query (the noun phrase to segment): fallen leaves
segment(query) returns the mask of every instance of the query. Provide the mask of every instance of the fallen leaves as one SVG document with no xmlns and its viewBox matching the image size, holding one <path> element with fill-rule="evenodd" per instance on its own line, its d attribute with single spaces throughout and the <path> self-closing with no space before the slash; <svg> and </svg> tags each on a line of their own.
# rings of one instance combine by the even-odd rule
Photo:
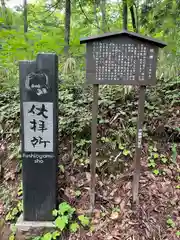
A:
<svg viewBox="0 0 180 240">
<path fill-rule="evenodd" d="M 111 219 L 113 220 L 117 220 L 119 217 L 119 213 L 117 212 L 112 212 L 110 216 Z"/>
<path fill-rule="evenodd" d="M 166 164 L 162 163 L 163 168 L 161 169 L 157 163 L 157 168 L 164 171 L 166 175 L 159 174 L 157 178 L 147 166 L 147 158 L 143 158 L 142 161 L 143 168 L 140 180 L 140 203 L 137 210 L 132 210 L 132 178 L 131 180 L 132 172 L 130 167 L 127 171 L 127 174 L 125 173 L 115 176 L 97 174 L 96 183 L 96 204 L 94 214 L 91 221 L 92 227 L 90 227 L 88 231 L 81 231 L 77 234 L 72 235 L 70 239 L 75 240 L 102 240 L 106 239 L 113 240 L 122 240 L 126 239 L 133 240 L 147 240 L 151 239 L 164 240 L 177 239 L 176 231 L 177 233 L 180 228 L 180 220 L 179 216 L 180 210 L 179 204 L 180 192 L 177 186 L 179 185 L 179 174 L 177 166 L 176 166 L 171 163 Z M 78 215 L 82 215 L 87 213 L 89 209 L 89 188 L 91 179 L 91 175 L 86 168 L 85 172 L 72 169 L 68 172 L 64 164 L 67 181 L 65 187 L 60 180 L 59 183 L 63 193 L 63 199 L 64 195 L 68 200 L 77 210 Z M 169 227 L 166 226 L 167 216 L 170 214 L 175 220 L 176 226 L 173 230 Z M 5 174 L 6 180 L 15 178 L 13 171 L 10 171 Z M 0 215 L 2 211 L 0 202 Z M 73 224 L 73 229 L 76 229 Z"/>
<path fill-rule="evenodd" d="M 3 214 L 4 208 L 3 204 L 0 200 L 0 216 Z"/>
<path fill-rule="evenodd" d="M 115 197 L 114 202 L 116 205 L 119 205 L 121 201 L 121 197 Z"/>
<path fill-rule="evenodd" d="M 15 174 L 14 170 L 9 170 L 11 171 L 6 172 L 4 176 L 4 178 L 6 181 L 11 180 L 13 180 L 11 181 L 15 180 Z"/>
<path fill-rule="evenodd" d="M 86 178 L 89 183 L 91 180 L 91 174 L 88 172 L 84 173 L 86 174 Z"/>
</svg>

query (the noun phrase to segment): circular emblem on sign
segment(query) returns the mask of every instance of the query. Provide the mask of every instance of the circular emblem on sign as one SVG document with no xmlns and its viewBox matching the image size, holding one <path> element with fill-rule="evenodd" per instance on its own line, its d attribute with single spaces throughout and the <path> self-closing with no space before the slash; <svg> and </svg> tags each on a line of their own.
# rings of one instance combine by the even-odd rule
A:
<svg viewBox="0 0 180 240">
<path fill-rule="evenodd" d="M 49 85 L 49 81 L 48 77 L 45 73 L 41 71 L 36 71 L 38 72 L 32 72 L 27 75 L 25 81 L 25 88 L 30 91 L 32 91 L 38 96 L 44 95 L 48 93 Z"/>
</svg>

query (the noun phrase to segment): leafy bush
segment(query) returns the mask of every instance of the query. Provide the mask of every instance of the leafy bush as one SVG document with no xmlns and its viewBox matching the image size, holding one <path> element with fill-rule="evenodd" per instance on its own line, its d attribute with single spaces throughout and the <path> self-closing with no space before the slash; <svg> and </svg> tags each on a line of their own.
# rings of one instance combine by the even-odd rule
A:
<svg viewBox="0 0 180 240">
<path fill-rule="evenodd" d="M 76 218 L 75 212 L 76 210 L 67 203 L 66 202 L 62 202 L 59 206 L 59 208 L 54 210 L 53 211 L 52 213 L 55 218 L 56 218 L 54 222 L 57 229 L 56 231 L 50 232 L 47 233 L 42 236 L 36 237 L 31 240 L 51 240 L 56 239 L 67 229 L 68 229 L 73 233 L 77 232 L 79 230 L 80 226 L 85 227 L 89 226 L 90 220 L 89 222 L 89 218 L 83 215 L 81 215 Z"/>
</svg>

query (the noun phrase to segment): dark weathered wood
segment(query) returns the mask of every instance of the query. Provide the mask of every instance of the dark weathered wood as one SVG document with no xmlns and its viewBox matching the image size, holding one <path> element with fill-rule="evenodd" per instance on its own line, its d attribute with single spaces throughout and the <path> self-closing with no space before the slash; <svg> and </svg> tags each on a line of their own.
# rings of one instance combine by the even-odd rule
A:
<svg viewBox="0 0 180 240">
<path fill-rule="evenodd" d="M 135 17 L 135 14 L 133 2 L 130 7 L 130 11 L 131 15 L 132 24 L 134 32 L 138 33 L 136 32 L 138 32 L 137 25 Z"/>
<path fill-rule="evenodd" d="M 119 37 L 124 35 L 127 36 L 131 37 L 133 39 L 139 40 L 145 42 L 149 42 L 150 44 L 154 44 L 159 47 L 162 48 L 168 45 L 164 42 L 157 39 L 141 35 L 142 34 L 132 32 L 125 30 L 120 31 L 122 32 L 107 33 L 96 36 L 92 36 L 79 39 L 81 44 L 86 43 L 93 41 L 100 41 L 105 38 L 106 39 L 110 38 L 111 37 Z"/>
<path fill-rule="evenodd" d="M 123 0 L 123 29 L 127 30 L 128 26 L 128 11 L 127 0 Z"/>
<path fill-rule="evenodd" d="M 65 31 L 64 38 L 65 44 L 64 51 L 65 55 L 68 55 L 69 49 L 70 35 L 70 31 L 71 15 L 71 0 L 65 0 Z"/>
<path fill-rule="evenodd" d="M 28 15 L 28 11 L 27 0 L 25 0 L 23 1 L 23 5 L 24 11 L 23 9 L 24 21 L 24 33 L 27 33 L 28 31 L 28 18 L 27 20 Z"/>
<path fill-rule="evenodd" d="M 95 196 L 95 184 L 96 154 L 97 114 L 98 84 L 131 85 L 139 85 L 140 87 L 139 105 L 138 114 L 138 129 L 135 160 L 133 183 L 133 202 L 138 202 L 138 195 L 140 172 L 141 144 L 142 146 L 142 133 L 144 117 L 144 111 L 145 93 L 146 85 L 155 85 L 156 81 L 156 73 L 158 50 L 166 46 L 164 42 L 135 33 L 130 32 L 126 30 L 124 30 L 118 33 L 108 33 L 92 37 L 87 37 L 80 40 L 80 43 L 86 43 L 86 82 L 89 84 L 93 84 L 94 97 L 93 104 L 92 137 L 91 156 L 91 208 L 93 211 Z M 126 28 L 127 23 L 124 17 L 124 28 Z M 135 18 L 133 14 L 132 19 L 133 23 L 135 23 Z M 124 6 L 124 16 L 127 9 L 125 5 Z M 136 27 L 136 31 L 138 31 L 138 24 Z M 128 2 L 123 0 L 124 4 Z"/>
<path fill-rule="evenodd" d="M 156 67 L 157 63 L 158 47 L 152 44 L 151 44 L 137 40 L 125 35 L 121 35 L 120 37 L 115 37 L 105 38 L 100 41 L 96 41 L 87 43 L 86 70 L 86 80 L 88 84 L 92 84 L 125 85 L 156 85 Z"/>
<path fill-rule="evenodd" d="M 97 140 L 97 125 L 98 107 L 98 99 L 99 85 L 95 84 L 97 85 L 93 85 L 93 95 L 92 112 L 92 119 L 91 136 L 92 140 L 91 147 L 91 160 L 90 164 L 91 170 L 91 184 L 90 201 L 90 211 L 92 212 L 94 208 L 95 200 L 95 182 L 96 176 L 95 178 L 96 172 L 96 158 Z"/>
<path fill-rule="evenodd" d="M 7 158 L 7 142 L 3 140 L 1 140 L 0 143 L 0 184 L 2 180 L 3 182 L 4 172 L 4 163 Z"/>
<path fill-rule="evenodd" d="M 88 84 L 129 85 L 141 85 L 139 86 L 156 85 L 156 75 L 157 59 L 159 47 L 163 48 L 166 44 L 161 41 L 141 35 L 137 33 L 133 33 L 126 30 L 124 30 L 118 33 L 109 33 L 101 35 L 95 37 L 91 37 L 85 38 L 80 40 L 81 43 L 86 43 L 86 81 Z"/>
<path fill-rule="evenodd" d="M 144 113 L 145 95 L 146 88 L 145 86 L 141 86 L 140 88 L 139 95 L 138 116 L 137 130 L 136 143 L 136 149 L 134 167 L 134 171 L 132 188 L 133 196 L 133 203 L 139 204 L 138 203 L 138 195 L 139 189 L 140 171 L 140 165 L 141 155 L 142 139 L 143 129 Z"/>
<path fill-rule="evenodd" d="M 102 18 L 102 30 L 105 34 L 107 26 L 106 11 L 106 0 L 101 0 L 100 2 L 100 6 Z"/>
<path fill-rule="evenodd" d="M 53 220 L 52 211 L 56 206 L 56 185 L 58 149 L 57 137 L 58 131 L 58 107 L 57 109 L 58 91 L 57 81 L 58 73 L 58 60 L 56 54 L 38 54 L 36 61 L 20 61 L 20 83 L 21 105 L 21 125 L 22 131 L 21 131 L 23 170 L 23 188 L 24 220 L 35 221 L 44 221 Z"/>
</svg>

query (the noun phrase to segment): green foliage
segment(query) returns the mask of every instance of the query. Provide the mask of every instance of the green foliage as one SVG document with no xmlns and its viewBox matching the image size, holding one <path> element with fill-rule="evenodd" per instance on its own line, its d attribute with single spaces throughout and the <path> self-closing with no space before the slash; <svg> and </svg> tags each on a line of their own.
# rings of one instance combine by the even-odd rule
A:
<svg viewBox="0 0 180 240">
<path fill-rule="evenodd" d="M 18 187 L 18 192 L 17 193 L 18 197 L 22 196 L 23 192 L 23 190 L 22 181 L 19 188 Z"/>
<path fill-rule="evenodd" d="M 13 12 L 12 9 L 9 13 L 11 16 L 13 28 L 11 29 L 4 29 L 1 33 L 2 40 L 1 63 L 1 70 L 2 76 L 6 78 L 9 81 L 3 81 L 4 85 L 10 84 L 16 86 L 18 82 L 17 75 L 18 77 L 18 60 L 34 58 L 38 52 L 45 51 L 49 52 L 50 51 L 55 52 L 58 54 L 63 54 L 64 38 L 63 36 L 64 32 L 64 14 L 57 9 L 52 12 L 52 10 L 48 11 L 47 5 L 41 1 L 34 4 L 29 4 L 28 7 L 29 30 L 25 39 L 23 32 L 23 26 L 22 9 L 18 12 Z M 93 19 L 93 21 L 88 22 L 88 27 L 85 23 L 87 20 L 86 16 L 82 14 L 82 9 L 77 5 L 72 13 L 70 47 L 71 56 L 67 60 L 66 65 L 63 67 L 65 75 L 70 68 L 72 72 L 77 67 L 78 57 L 83 58 L 79 56 L 84 53 L 84 46 L 79 45 L 79 37 L 84 36 L 91 35 L 97 32 L 96 24 L 93 23 L 94 19 L 93 12 L 94 5 L 89 3 L 86 7 L 88 17 Z M 119 6 L 121 10 L 121 4 L 115 3 L 110 3 L 106 5 L 108 10 L 106 13 L 108 18 L 107 25 L 111 26 L 111 30 L 117 30 L 122 24 L 121 14 L 119 12 Z M 165 5 L 159 3 L 154 9 L 153 6 L 146 16 L 142 14 L 142 18 L 147 20 L 146 23 L 151 25 L 151 19 L 147 19 L 155 16 L 149 13 L 152 11 L 162 11 Z M 168 24 L 171 23 L 171 30 L 176 28 L 176 22 L 171 21 L 173 14 L 176 15 L 176 7 L 173 7 L 168 13 Z M 156 19 L 152 19 L 154 25 L 156 25 L 156 32 L 154 36 L 161 38 L 163 37 L 162 28 L 157 26 Z M 174 43 L 178 43 L 177 39 L 179 39 L 178 34 L 176 39 L 172 38 L 173 31 L 168 33 L 167 38 L 169 37 L 169 41 L 173 39 L 173 43 L 171 46 L 175 47 Z M 151 32 L 151 27 L 145 24 L 147 28 L 146 30 Z M 144 9 L 144 5 L 140 6 L 140 10 Z M 140 31 L 144 32 L 144 25 Z M 129 30 L 133 27 L 129 24 Z M 167 22 L 165 26 L 167 30 Z M 158 13 L 156 16 L 161 16 Z M 63 57 L 61 62 L 64 62 Z M 175 63 L 179 61 L 172 61 Z M 163 16 L 167 18 L 167 15 Z"/>
<path fill-rule="evenodd" d="M 126 156 L 130 155 L 130 151 L 126 149 L 123 150 L 123 155 Z"/>
<path fill-rule="evenodd" d="M 40 237 L 41 236 L 38 236 L 32 239 L 33 240 L 55 240 L 60 236 L 60 232 L 56 231 L 51 232 L 53 233 L 49 232 L 47 232 L 47 233 Z"/>
<path fill-rule="evenodd" d="M 160 170 L 156 168 L 158 164 L 159 165 L 167 165 L 169 164 L 168 157 L 163 154 L 160 154 L 157 149 L 156 147 L 150 146 L 149 148 L 148 165 L 152 170 L 152 171 L 156 176 L 161 174 L 165 174 L 162 169 Z"/>
<path fill-rule="evenodd" d="M 17 230 L 15 225 L 12 225 L 11 228 L 11 233 L 8 239 L 9 240 L 15 240 L 16 233 L 16 229 Z"/>
<path fill-rule="evenodd" d="M 15 240 L 15 236 L 16 235 L 12 234 L 9 236 L 9 240 Z"/>
<path fill-rule="evenodd" d="M 165 164 L 169 161 L 168 160 L 167 157 L 162 154 L 161 153 L 160 158 L 161 162 Z"/>
<path fill-rule="evenodd" d="M 159 154 L 158 153 L 154 153 L 153 156 L 154 160 L 155 159 L 159 158 Z"/>
<path fill-rule="evenodd" d="M 124 151 L 124 147 L 125 149 L 124 145 L 120 144 L 119 145 L 119 149 Z"/>
<path fill-rule="evenodd" d="M 172 73 L 171 75 L 167 77 L 162 86 L 162 83 L 161 86 L 161 93 L 163 94 L 164 98 L 165 101 L 169 103 L 171 107 L 174 106 L 178 106 L 180 102 L 180 94 L 178 90 L 180 86 L 180 79 L 179 74 L 177 69 L 177 73 L 174 74 L 177 76 L 172 77 Z M 172 67 L 175 64 L 171 62 Z M 180 60 L 179 58 L 178 63 Z"/>
<path fill-rule="evenodd" d="M 73 216 L 71 215 L 75 212 L 75 208 L 72 208 L 68 203 L 64 202 L 60 204 L 59 207 L 58 213 L 61 215 L 64 215 L 66 213 L 71 216 Z"/>
<path fill-rule="evenodd" d="M 2 89 L 0 87 L 0 113 L 1 111 L 0 118 L 0 135 L 10 140 L 19 137 L 19 118 L 20 114 L 19 99 L 19 94 L 18 90 L 13 90 L 9 92 L 10 91 L 1 92 Z M 18 156 L 19 152 L 19 146 L 15 145 L 15 144 L 10 146 L 13 148 L 13 155 L 14 155 Z"/>
<path fill-rule="evenodd" d="M 154 171 L 153 169 L 153 173 L 156 175 L 159 175 L 159 171 L 160 170 L 156 169 Z"/>
<path fill-rule="evenodd" d="M 52 238 L 52 234 L 50 233 L 46 233 L 42 238 L 42 240 L 51 240 Z"/>
<path fill-rule="evenodd" d="M 11 222 L 14 222 L 16 219 L 17 221 L 17 219 L 23 211 L 23 204 L 22 200 L 18 200 L 16 203 L 16 205 L 11 209 L 9 211 L 6 215 L 5 217 L 5 221 L 13 223 Z M 19 188 L 18 189 L 17 195 L 18 199 L 21 199 L 22 195 L 22 183 L 21 183 Z M 13 235 L 15 235 L 15 228 L 16 227 L 12 226 L 12 238 L 13 240 Z"/>
<path fill-rule="evenodd" d="M 32 4 L 28 3 L 28 31 L 25 36 L 23 29 L 23 10 L 20 6 L 17 11 L 11 9 L 7 9 L 7 17 L 2 15 L 0 19 L 0 25 L 1 29 L 0 36 L 1 37 L 0 44 L 2 45 L 0 55 L 0 74 L 1 80 L 0 84 L 5 88 L 14 86 L 17 87 L 18 81 L 18 60 L 26 60 L 34 59 L 38 52 L 55 52 L 60 56 L 60 69 L 64 79 L 67 74 L 72 80 L 76 74 L 76 78 L 82 79 L 84 74 L 84 58 L 85 46 L 79 44 L 79 37 L 93 35 L 102 32 L 101 25 L 101 16 L 102 14 L 100 6 L 96 8 L 96 14 L 94 11 L 94 3 L 87 1 L 83 2 L 83 10 L 79 3 L 72 2 L 73 10 L 71 14 L 70 39 L 70 53 L 67 59 L 63 57 L 64 41 L 64 6 L 61 2 L 52 6 L 45 1 L 39 1 Z M 180 45 L 179 18 L 179 1 L 161 0 L 163 1 L 144 1 L 138 4 L 137 12 L 139 17 L 140 32 L 143 34 L 149 34 L 155 37 L 164 39 L 168 44 L 167 50 L 161 51 L 160 62 L 158 70 L 158 77 L 163 75 L 165 81 L 178 76 L 179 62 L 179 54 L 178 50 Z M 116 31 L 122 28 L 122 2 L 106 2 L 106 19 L 105 28 L 109 31 Z M 131 32 L 133 30 L 130 16 L 128 19 L 128 27 Z M 131 87 L 126 87 L 123 92 L 131 91 Z M 133 1 L 128 1 L 129 8 Z M 3 23 L 7 23 L 8 27 L 4 26 Z"/>
<path fill-rule="evenodd" d="M 75 222 L 71 224 L 70 227 L 70 231 L 74 233 L 78 231 L 79 227 L 78 223 L 76 222 Z"/>
<path fill-rule="evenodd" d="M 121 212 L 121 209 L 117 207 L 114 207 L 112 210 L 112 212 Z"/>
<path fill-rule="evenodd" d="M 153 172 L 156 176 L 157 175 L 159 174 L 159 170 L 157 169 L 154 169 L 156 166 L 157 164 L 156 162 L 159 157 L 159 154 L 157 152 L 157 148 L 152 146 L 150 146 L 149 149 L 150 156 L 148 157 L 149 163 L 148 161 L 148 166 L 152 168 L 155 170 L 153 170 Z"/>
<path fill-rule="evenodd" d="M 54 222 L 57 230 L 52 232 L 49 232 L 43 235 L 32 239 L 33 240 L 56 240 L 57 238 L 57 237 L 61 236 L 62 232 L 66 231 L 68 229 L 73 233 L 77 232 L 81 225 L 82 226 L 84 227 L 89 226 L 90 223 L 89 218 L 83 215 L 81 215 L 77 217 L 75 213 L 76 209 L 72 207 L 66 202 L 62 202 L 59 206 L 58 209 L 54 209 L 51 214 L 55 217 L 55 221 Z"/>
<path fill-rule="evenodd" d="M 66 172 L 65 171 L 64 166 L 61 164 L 58 166 L 62 173 Z"/>
<path fill-rule="evenodd" d="M 55 223 L 56 227 L 60 229 L 61 231 L 64 230 L 64 229 L 68 223 L 68 216 L 58 216 L 55 221 Z"/>
<path fill-rule="evenodd" d="M 82 196 L 81 195 L 81 191 L 79 190 L 78 189 L 75 193 L 76 197 Z"/>
<path fill-rule="evenodd" d="M 5 218 L 6 221 L 13 221 L 17 219 L 17 218 L 20 214 L 20 212 L 21 214 L 23 210 L 22 201 L 20 201 L 16 204 L 18 205 L 12 209 L 12 210 L 8 212 Z"/>
<path fill-rule="evenodd" d="M 88 102 L 89 104 L 89 98 L 85 90 L 83 90 L 81 83 L 79 86 L 67 85 L 62 85 L 60 88 L 61 94 L 59 94 L 59 104 L 60 114 L 59 123 L 62 135 L 63 134 L 69 135 L 73 134 L 74 136 L 78 136 L 85 131 L 89 131 L 90 133 L 90 125 L 91 115 L 87 105 Z M 82 146 L 86 143 L 82 140 L 77 146 L 78 148 L 82 148 Z"/>
<path fill-rule="evenodd" d="M 168 226 L 174 228 L 176 224 L 175 223 L 171 218 L 168 218 L 166 222 Z"/>
<path fill-rule="evenodd" d="M 155 159 L 150 159 L 148 165 L 150 167 L 155 168 L 156 164 L 154 160 Z"/>
<path fill-rule="evenodd" d="M 177 144 L 175 143 L 173 143 L 172 148 L 172 160 L 175 164 L 176 163 L 177 153 Z"/>
<path fill-rule="evenodd" d="M 56 238 L 60 236 L 60 232 L 58 231 L 54 231 L 52 234 L 52 239 L 58 239 Z"/>
<path fill-rule="evenodd" d="M 89 225 L 89 218 L 83 215 L 79 215 L 81 216 L 78 216 L 78 220 L 79 219 L 81 223 L 84 227 Z"/>
</svg>

